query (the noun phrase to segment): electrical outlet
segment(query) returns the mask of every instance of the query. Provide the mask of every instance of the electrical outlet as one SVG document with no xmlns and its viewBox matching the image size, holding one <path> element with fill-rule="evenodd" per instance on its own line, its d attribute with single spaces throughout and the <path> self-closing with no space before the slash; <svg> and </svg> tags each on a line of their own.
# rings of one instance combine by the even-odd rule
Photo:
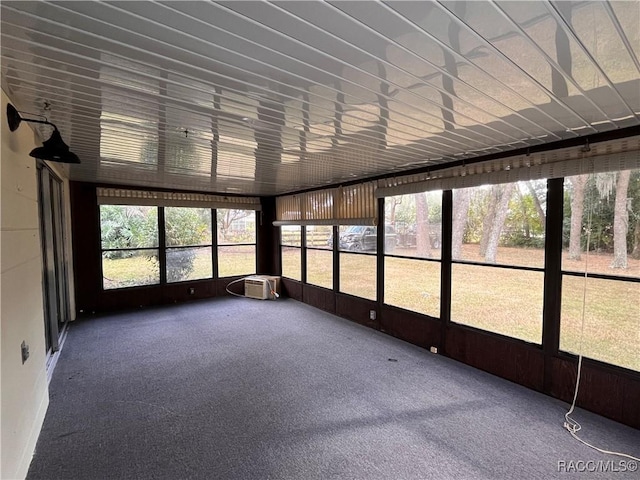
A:
<svg viewBox="0 0 640 480">
<path fill-rule="evenodd" d="M 191 287 L 188 290 L 189 295 L 194 295 L 195 293 L 195 288 Z"/>
<path fill-rule="evenodd" d="M 374 310 L 370 310 L 370 312 L 369 316 L 370 320 L 375 320 L 376 318 L 376 311 Z"/>
<path fill-rule="evenodd" d="M 434 346 L 431 346 L 430 348 L 430 352 L 436 354 L 438 353 L 438 348 Z"/>
<path fill-rule="evenodd" d="M 29 352 L 29 347 L 24 340 L 21 345 L 21 349 L 22 363 L 23 364 L 26 362 L 29 357 L 30 353 Z"/>
</svg>

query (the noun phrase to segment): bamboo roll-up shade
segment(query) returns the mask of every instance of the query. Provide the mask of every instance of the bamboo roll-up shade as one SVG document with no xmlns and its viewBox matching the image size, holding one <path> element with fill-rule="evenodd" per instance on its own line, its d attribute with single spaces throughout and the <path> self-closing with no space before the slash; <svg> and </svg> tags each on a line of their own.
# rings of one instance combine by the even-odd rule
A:
<svg viewBox="0 0 640 480">
<path fill-rule="evenodd" d="M 312 191 L 294 195 L 281 196 L 276 199 L 276 220 L 273 225 L 348 225 L 352 224 L 359 225 L 375 225 L 377 221 L 377 200 L 375 196 L 376 186 L 374 182 L 365 182 L 365 183 L 342 187 Z"/>
</svg>

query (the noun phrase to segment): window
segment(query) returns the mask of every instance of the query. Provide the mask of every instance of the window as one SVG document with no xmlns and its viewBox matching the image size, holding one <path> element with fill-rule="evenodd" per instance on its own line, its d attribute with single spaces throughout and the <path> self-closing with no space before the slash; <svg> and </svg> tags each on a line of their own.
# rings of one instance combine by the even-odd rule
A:
<svg viewBox="0 0 640 480">
<path fill-rule="evenodd" d="M 164 209 L 165 218 L 166 270 L 167 283 L 208 278 L 213 277 L 211 209 L 202 208 L 168 207 Z"/>
<path fill-rule="evenodd" d="M 540 267 L 544 267 L 544 253 L 546 202 L 546 180 L 531 181 L 469 188 L 454 190 L 453 206 L 452 259 L 480 263 Z"/>
<path fill-rule="evenodd" d="M 385 303 L 435 317 L 440 318 L 440 291 L 442 211 L 442 191 L 433 191 L 389 197 L 385 198 L 385 286 L 384 299 Z"/>
<path fill-rule="evenodd" d="M 217 209 L 218 258 L 218 271 L 219 277 L 236 276 L 256 273 L 256 214 L 254 210 L 227 209 Z"/>
<path fill-rule="evenodd" d="M 306 240 L 306 254 L 307 266 L 306 279 L 307 283 L 312 284 L 331 289 L 333 288 L 333 227 L 325 225 L 305 226 Z"/>
<path fill-rule="evenodd" d="M 442 191 L 433 191 L 414 194 L 389 197 L 385 199 L 385 253 L 399 256 L 428 259 L 441 259 L 442 203 Z"/>
<path fill-rule="evenodd" d="M 546 204 L 546 180 L 538 180 L 453 190 L 452 255 L 452 283 L 451 316 L 452 321 L 535 343 L 542 343 L 542 320 L 544 269 L 544 251 Z"/>
<path fill-rule="evenodd" d="M 451 319 L 456 322 L 534 343 L 541 343 L 542 333 L 543 272 L 475 265 L 455 264 L 452 267 L 452 280 Z"/>
<path fill-rule="evenodd" d="M 301 280 L 301 250 L 301 226 L 281 226 L 281 246 L 282 268 L 282 276 L 297 280 Z"/>
<path fill-rule="evenodd" d="M 103 289 L 112 289 L 156 284 L 160 283 L 160 274 L 158 258 L 158 207 L 119 205 L 100 205 L 100 214 L 103 287 Z"/>
<path fill-rule="evenodd" d="M 385 303 L 434 317 L 439 319 L 440 313 L 440 263 L 423 261 L 419 260 L 386 256 L 385 261 L 385 292 L 384 297 Z"/>
<path fill-rule="evenodd" d="M 347 226 L 339 226 L 339 238 L 338 247 L 340 251 L 363 252 L 371 254 L 375 254 L 377 245 L 377 228 L 373 226 L 351 225 Z"/>
<path fill-rule="evenodd" d="M 612 364 L 635 370 L 640 370 L 640 358 L 638 351 L 640 334 L 640 170 L 625 170 L 621 171 L 572 176 L 565 179 L 562 269 L 563 269 L 560 349 L 573 353 L 579 353 L 584 298 L 584 334 L 582 348 L 583 355 Z"/>
<path fill-rule="evenodd" d="M 375 255 L 377 247 L 377 226 L 349 225 L 338 227 L 338 246 L 340 258 L 340 292 L 375 300 L 377 280 L 376 276 L 377 264 Z"/>
</svg>

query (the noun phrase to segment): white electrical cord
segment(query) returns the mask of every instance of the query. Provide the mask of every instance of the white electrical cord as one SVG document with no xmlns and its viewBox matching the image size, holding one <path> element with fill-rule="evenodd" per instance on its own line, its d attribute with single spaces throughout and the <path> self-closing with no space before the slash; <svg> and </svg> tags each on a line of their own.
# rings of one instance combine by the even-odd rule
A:
<svg viewBox="0 0 640 480">
<path fill-rule="evenodd" d="M 266 279 L 271 288 L 270 292 L 273 297 L 275 298 L 279 298 L 279 295 L 276 291 L 276 284 L 275 280 Z M 272 284 L 271 282 L 273 282 L 273 286 Z"/>
<path fill-rule="evenodd" d="M 227 284 L 226 288 L 226 292 L 234 296 L 241 297 L 245 298 L 245 295 L 232 292 L 229 290 L 229 286 L 234 285 L 232 284 L 238 283 L 245 280 L 245 279 L 249 277 L 245 277 L 238 279 L 231 282 Z"/>
<path fill-rule="evenodd" d="M 565 415 L 564 428 L 577 440 L 583 444 L 601 453 L 613 455 L 628 458 L 632 460 L 640 462 L 640 458 L 624 453 L 606 450 L 597 447 L 585 441 L 578 436 L 577 432 L 581 430 L 581 425 L 575 420 L 571 416 L 575 408 L 579 389 L 583 356 L 582 354 L 585 323 L 586 302 L 588 271 L 589 249 L 592 223 L 592 214 L 593 208 L 590 208 L 588 216 L 587 241 L 586 247 L 583 292 L 583 298 L 581 320 L 581 328 L 578 353 L 578 361 L 576 382 L 573 400 L 570 409 Z"/>
</svg>

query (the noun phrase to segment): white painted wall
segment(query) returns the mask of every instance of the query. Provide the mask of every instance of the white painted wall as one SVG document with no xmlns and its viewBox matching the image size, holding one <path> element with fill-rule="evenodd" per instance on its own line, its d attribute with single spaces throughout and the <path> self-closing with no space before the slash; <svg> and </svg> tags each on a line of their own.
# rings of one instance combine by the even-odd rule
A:
<svg viewBox="0 0 640 480">
<path fill-rule="evenodd" d="M 41 143 L 27 123 L 23 123 L 14 133 L 9 131 L 6 120 L 7 95 L 2 91 L 1 107 L 0 230 L 0 391 L 0 423 L 1 429 L 0 446 L 1 454 L 0 475 L 1 479 L 20 479 L 25 478 L 49 402 L 47 378 L 42 287 L 42 264 L 38 212 L 36 161 L 27 154 Z M 22 365 L 20 345 L 25 340 L 30 349 L 30 358 Z M 69 224 L 68 183 L 65 181 L 67 220 Z"/>
</svg>

